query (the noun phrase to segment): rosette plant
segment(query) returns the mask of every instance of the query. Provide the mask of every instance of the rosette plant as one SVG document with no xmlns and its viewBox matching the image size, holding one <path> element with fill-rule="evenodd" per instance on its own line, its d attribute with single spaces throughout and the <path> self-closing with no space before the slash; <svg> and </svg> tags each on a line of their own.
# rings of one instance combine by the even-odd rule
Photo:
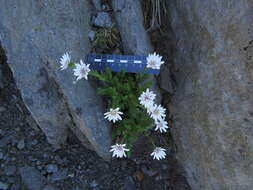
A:
<svg viewBox="0 0 253 190">
<path fill-rule="evenodd" d="M 93 77 L 102 82 L 102 86 L 98 88 L 97 93 L 102 96 L 106 100 L 108 112 L 104 113 L 104 118 L 113 123 L 112 124 L 112 137 L 115 143 L 115 144 L 111 146 L 112 157 L 122 158 L 127 156 L 130 152 L 134 141 L 141 135 L 147 135 L 149 130 L 153 128 L 158 133 L 165 133 L 169 127 L 167 122 L 165 120 L 165 115 L 166 109 L 159 105 L 155 104 L 156 94 L 149 89 L 153 82 L 148 80 L 148 74 L 139 74 L 127 73 L 123 71 L 115 73 L 108 68 L 102 72 L 90 70 L 89 65 L 85 63 L 81 60 L 77 63 L 72 62 L 69 53 L 65 53 L 60 60 L 60 69 L 63 70 L 73 66 L 74 75 L 76 78 L 76 82 L 82 79 L 88 80 L 89 77 Z M 147 68 L 158 69 L 163 64 L 162 57 L 155 53 L 147 55 Z M 154 150 L 150 155 L 155 159 L 159 160 L 166 157 L 166 150 L 161 147 L 156 147 L 154 144 Z"/>
</svg>

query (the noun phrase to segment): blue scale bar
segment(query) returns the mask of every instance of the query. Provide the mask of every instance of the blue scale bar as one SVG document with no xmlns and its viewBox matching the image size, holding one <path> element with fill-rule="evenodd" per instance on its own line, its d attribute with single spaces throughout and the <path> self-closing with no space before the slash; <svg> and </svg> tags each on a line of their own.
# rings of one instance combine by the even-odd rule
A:
<svg viewBox="0 0 253 190">
<path fill-rule="evenodd" d="M 144 73 L 155 74 L 159 74 L 159 70 L 158 69 L 154 69 L 146 68 L 147 63 L 146 58 L 148 57 L 144 56 L 139 56 L 119 55 L 99 54 L 88 54 L 86 57 L 86 63 L 90 65 L 90 69 L 102 71 L 109 67 L 112 71 L 117 72 L 124 70 L 125 72 L 136 73 Z"/>
</svg>

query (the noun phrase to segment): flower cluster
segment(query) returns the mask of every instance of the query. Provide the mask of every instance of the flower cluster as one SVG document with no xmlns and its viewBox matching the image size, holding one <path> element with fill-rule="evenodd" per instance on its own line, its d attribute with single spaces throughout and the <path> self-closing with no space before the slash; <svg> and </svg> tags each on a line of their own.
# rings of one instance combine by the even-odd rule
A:
<svg viewBox="0 0 253 190">
<path fill-rule="evenodd" d="M 156 97 L 155 93 L 147 89 L 146 91 L 141 94 L 139 98 L 140 104 L 144 106 L 145 109 L 146 107 L 147 112 L 152 119 L 154 120 L 155 124 L 155 131 L 160 131 L 160 133 L 167 132 L 168 127 L 168 123 L 165 120 L 165 116 L 166 109 L 164 108 L 160 105 L 155 104 L 155 97 Z M 152 153 L 151 152 L 151 157 L 152 155 L 154 160 L 155 159 L 159 160 L 165 158 L 166 154 L 165 152 L 166 150 L 165 149 L 160 147 L 156 147 Z"/>
<path fill-rule="evenodd" d="M 89 64 L 85 64 L 81 59 L 79 63 L 75 63 L 71 62 L 71 57 L 67 51 L 60 59 L 60 64 L 61 64 L 60 66 L 61 70 L 64 70 L 68 68 L 68 67 L 73 65 L 75 68 L 73 69 L 74 73 L 74 76 L 78 77 L 76 78 L 76 82 L 77 81 L 83 78 L 87 80 L 88 79 L 88 75 L 90 71 L 89 66 Z"/>
<path fill-rule="evenodd" d="M 155 104 L 156 94 L 147 87 L 146 91 L 142 92 L 139 97 L 137 101 L 140 100 L 138 104 L 142 105 L 147 112 L 147 114 L 153 121 L 155 127 L 154 130 L 162 133 L 167 132 L 168 124 L 165 120 L 165 115 L 166 109 L 159 105 Z M 60 70 L 64 70 L 71 66 L 74 66 L 74 76 L 76 77 L 76 81 L 83 79 L 83 78 L 87 80 L 89 72 L 91 71 L 89 67 L 90 65 L 85 63 L 81 60 L 77 63 L 72 63 L 70 53 L 65 53 L 60 60 Z M 104 118 L 114 123 L 121 121 L 124 115 L 122 111 L 120 111 L 120 106 L 115 108 L 110 108 L 108 112 L 104 113 Z M 126 152 L 130 151 L 125 144 L 121 144 L 117 143 L 111 146 L 110 152 L 112 152 L 112 157 L 122 158 L 126 156 Z M 162 61 L 162 57 L 155 53 L 151 54 L 147 57 L 147 68 L 160 69 L 161 65 L 165 63 Z M 163 159 L 166 157 L 165 149 L 160 147 L 156 147 L 150 155 L 154 158 L 158 160 Z"/>
</svg>

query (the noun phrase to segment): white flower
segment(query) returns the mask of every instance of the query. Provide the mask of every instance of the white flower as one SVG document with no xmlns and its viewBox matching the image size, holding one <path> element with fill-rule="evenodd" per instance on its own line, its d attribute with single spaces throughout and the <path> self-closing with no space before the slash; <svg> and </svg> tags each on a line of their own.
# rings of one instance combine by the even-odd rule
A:
<svg viewBox="0 0 253 190">
<path fill-rule="evenodd" d="M 60 61 L 61 67 L 60 65 L 61 70 L 63 70 L 67 69 L 69 64 L 70 64 L 71 61 L 71 57 L 67 51 L 60 59 Z"/>
<path fill-rule="evenodd" d="M 116 122 L 114 121 L 122 120 L 121 116 L 119 116 L 123 114 L 123 113 L 119 111 L 119 108 L 113 109 L 111 108 L 109 112 L 106 112 L 104 115 L 106 116 L 103 118 L 110 120 L 108 121 L 113 121 L 114 124 Z"/>
<path fill-rule="evenodd" d="M 166 109 L 164 108 L 160 105 L 158 105 L 154 104 L 152 108 L 151 106 L 148 111 L 149 113 L 150 111 L 150 115 L 152 119 L 153 118 L 155 121 L 164 120 L 162 119 L 166 116 L 165 113 Z"/>
<path fill-rule="evenodd" d="M 156 147 L 152 153 L 151 152 L 151 156 L 153 156 L 153 159 L 158 159 L 156 160 L 164 159 L 166 156 L 166 152 L 165 154 L 166 149 L 160 147 Z"/>
<path fill-rule="evenodd" d="M 146 108 L 150 108 L 148 107 L 153 106 L 154 102 L 154 100 L 156 96 L 153 92 L 154 91 L 149 91 L 149 88 L 146 88 L 148 89 L 144 92 L 142 92 L 142 93 L 138 99 L 139 99 L 141 105 L 142 105 Z"/>
<path fill-rule="evenodd" d="M 84 61 L 80 60 L 80 64 L 76 64 L 76 68 L 74 70 L 74 76 L 78 77 L 77 78 L 76 80 L 81 80 L 79 79 L 85 78 L 87 81 L 88 77 L 88 73 L 90 72 L 89 65 L 90 64 L 86 64 L 82 62 Z"/>
<path fill-rule="evenodd" d="M 147 60 L 147 68 L 158 69 L 160 69 L 160 66 L 165 63 L 164 62 L 163 60 L 162 62 L 162 56 L 157 55 L 159 54 L 154 53 L 153 54 L 149 54 L 146 60 Z"/>
<path fill-rule="evenodd" d="M 117 156 L 115 157 L 119 158 L 126 157 L 126 155 L 125 151 L 129 151 L 130 150 L 125 148 L 126 144 L 115 144 L 117 145 L 112 145 L 111 148 L 110 152 L 113 152 L 112 158 L 113 157 Z"/>
<path fill-rule="evenodd" d="M 168 131 L 166 130 L 170 127 L 168 127 L 168 123 L 164 120 L 160 120 L 155 122 L 156 126 L 155 131 L 159 130 L 161 133 L 166 132 Z"/>
</svg>

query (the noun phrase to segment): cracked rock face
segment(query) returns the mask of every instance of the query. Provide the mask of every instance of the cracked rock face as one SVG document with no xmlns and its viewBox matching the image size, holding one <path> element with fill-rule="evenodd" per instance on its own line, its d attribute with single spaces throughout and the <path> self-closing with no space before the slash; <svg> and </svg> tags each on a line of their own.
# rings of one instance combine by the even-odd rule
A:
<svg viewBox="0 0 253 190">
<path fill-rule="evenodd" d="M 252 189 L 253 185 L 253 132 L 252 128 L 253 124 L 253 69 L 252 65 L 253 13 L 253 2 L 248 0 L 244 1 L 225 0 L 221 1 L 205 1 L 195 0 L 193 1 L 181 0 L 169 1 L 170 5 L 169 10 L 171 22 L 171 26 L 175 35 L 176 48 L 173 59 L 174 65 L 178 71 L 174 75 L 178 84 L 176 93 L 173 97 L 170 108 L 174 121 L 174 125 L 172 129 L 173 135 L 178 148 L 178 157 L 187 172 L 188 180 L 193 189 L 242 189 L 247 190 Z"/>
<path fill-rule="evenodd" d="M 132 0 L 112 0 L 112 4 L 114 11 L 115 16 L 120 33 L 125 54 L 142 55 L 147 55 L 153 52 L 153 48 L 151 42 L 147 33 L 144 27 L 143 19 L 143 15 L 141 6 L 140 1 Z M 153 85 L 151 88 L 157 95 L 156 101 L 159 105 L 161 102 L 161 93 L 158 86 L 156 82 L 156 77 L 150 74 L 149 80 L 153 81 Z"/>
<path fill-rule="evenodd" d="M 79 81 L 76 85 L 73 84 L 74 78 L 71 69 L 63 71 L 59 71 L 59 59 L 65 51 L 70 51 L 75 62 L 84 57 L 89 50 L 88 35 L 89 9 L 87 1 L 83 0 L 77 1 L 36 1 L 30 0 L 21 3 L 19 0 L 2 0 L 0 8 L 0 39 L 1 45 L 5 51 L 8 65 L 11 69 L 25 104 L 35 120 L 46 135 L 49 142 L 56 147 L 58 147 L 65 142 L 67 135 L 67 129 L 71 128 L 80 140 L 85 144 L 87 148 L 95 150 L 103 158 L 108 159 L 109 155 L 108 151 L 111 143 L 110 136 L 109 125 L 103 118 L 104 111 L 101 100 L 96 94 L 95 89 L 90 85 L 88 81 Z"/>
</svg>

